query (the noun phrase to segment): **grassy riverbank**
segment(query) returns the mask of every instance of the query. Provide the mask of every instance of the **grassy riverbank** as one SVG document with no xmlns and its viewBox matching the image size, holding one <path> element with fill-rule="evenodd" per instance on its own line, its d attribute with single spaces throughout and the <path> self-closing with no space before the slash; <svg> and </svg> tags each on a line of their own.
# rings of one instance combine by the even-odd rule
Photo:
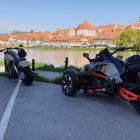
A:
<svg viewBox="0 0 140 140">
<path fill-rule="evenodd" d="M 53 50 L 58 51 L 56 50 L 67 51 L 99 51 L 103 49 L 104 48 L 50 48 L 44 46 L 40 47 L 23 47 L 27 49 L 41 50 L 49 50 L 49 51 Z"/>
<path fill-rule="evenodd" d="M 64 70 L 64 66 L 62 67 L 54 67 L 54 65 L 53 64 L 47 65 L 49 64 L 38 63 L 36 64 L 35 65 L 35 69 L 38 70 L 46 71 L 57 72 L 63 72 Z M 73 69 L 77 70 L 75 71 L 80 71 L 80 68 L 73 66 L 70 65 L 68 68 Z"/>
<path fill-rule="evenodd" d="M 0 61 L 0 66 L 4 66 L 4 62 Z"/>
<path fill-rule="evenodd" d="M 0 72 L 0 76 L 5 76 L 6 78 L 7 74 L 4 72 Z"/>
<path fill-rule="evenodd" d="M 48 65 L 49 64 L 37 63 L 35 65 L 35 69 L 38 70 L 45 71 L 56 72 L 60 72 L 60 73 L 64 71 L 64 66 L 60 67 L 56 67 L 52 64 Z M 69 68 L 74 69 L 77 71 L 80 71 L 80 68 L 73 66 L 70 65 Z M 0 66 L 4 66 L 4 62 L 0 61 Z"/>
<path fill-rule="evenodd" d="M 97 51 L 95 50 L 99 51 L 97 50 L 101 50 L 104 48 L 52 48 L 54 47 L 50 48 L 52 47 L 40 46 L 32 47 L 24 46 L 23 48 L 27 49 L 40 50 L 50 50 L 48 51 L 53 50 L 57 50 L 55 51 L 60 50 L 64 51 L 62 50 L 69 51 L 83 51 L 92 50 L 90 51 L 94 50 Z M 0 46 L 0 48 L 13 48 L 18 47 L 20 46 Z"/>
<path fill-rule="evenodd" d="M 64 71 L 64 67 L 54 67 L 54 65 L 50 65 L 39 63 L 35 65 L 36 69 L 36 70 L 47 71 L 54 72 L 58 72 L 62 73 Z M 35 81 L 44 82 L 57 84 L 61 84 L 61 77 L 58 77 L 52 80 L 46 78 L 42 76 L 36 75 L 34 79 Z M 69 66 L 69 68 L 72 68 L 76 70 L 76 71 L 80 71 L 80 68 L 75 67 L 73 66 Z M 1 71 L 0 76 L 6 76 L 8 75 L 4 72 L 2 72 Z M 0 66 L 4 66 L 4 64 L 1 60 L 0 62 Z"/>
</svg>

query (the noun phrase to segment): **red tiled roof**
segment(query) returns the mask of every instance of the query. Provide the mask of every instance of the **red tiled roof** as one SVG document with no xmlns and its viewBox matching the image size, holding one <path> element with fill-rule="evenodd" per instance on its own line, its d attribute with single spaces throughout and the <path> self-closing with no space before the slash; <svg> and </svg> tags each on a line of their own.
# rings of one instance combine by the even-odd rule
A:
<svg viewBox="0 0 140 140">
<path fill-rule="evenodd" d="M 113 30 L 115 26 L 115 24 L 112 24 L 108 25 L 101 25 L 97 28 L 99 29 L 108 30 Z"/>
<path fill-rule="evenodd" d="M 105 31 L 99 34 L 94 38 L 97 39 L 110 39 L 119 37 L 119 36 L 122 32 L 122 30 L 118 31 L 118 30 L 114 31 Z"/>
<path fill-rule="evenodd" d="M 90 23 L 86 21 L 85 22 L 79 25 L 76 29 L 77 30 L 84 30 L 82 29 L 89 30 L 96 30 L 96 27 L 94 26 Z"/>
<path fill-rule="evenodd" d="M 26 38 L 25 34 L 17 34 L 15 37 L 16 39 L 21 40 L 26 40 Z"/>
<path fill-rule="evenodd" d="M 115 24 L 111 24 L 109 25 L 102 25 L 97 28 L 97 33 L 99 30 L 106 31 L 110 31 L 117 30 L 121 30 L 125 29 L 126 26 L 125 25 Z"/>
<path fill-rule="evenodd" d="M 56 35 L 65 34 L 69 33 L 71 29 L 59 29 L 57 30 L 52 34 Z"/>
<path fill-rule="evenodd" d="M 50 38 L 50 42 L 81 42 L 83 38 L 84 39 L 88 39 L 86 40 L 91 41 L 95 38 L 93 37 L 88 37 L 74 36 L 58 36 L 60 37 L 55 37 L 51 39 Z"/>
<path fill-rule="evenodd" d="M 114 27 L 114 30 L 124 30 L 126 27 L 126 25 L 124 25 L 116 24 L 116 27 Z"/>
<path fill-rule="evenodd" d="M 8 41 L 9 39 L 9 35 L 0 35 L 0 41 Z"/>
<path fill-rule="evenodd" d="M 43 32 L 45 33 L 37 32 L 33 32 L 35 33 L 31 33 L 21 34 L 14 35 L 11 37 L 18 39 L 18 40 L 22 40 L 35 41 L 35 40 L 38 41 L 49 41 L 49 39 L 47 33 Z"/>
<path fill-rule="evenodd" d="M 132 26 L 139 27 L 140 27 L 140 22 L 137 22 L 132 25 Z"/>
<path fill-rule="evenodd" d="M 131 25 L 127 25 L 129 26 L 125 26 L 125 30 L 131 29 Z"/>
<path fill-rule="evenodd" d="M 81 42 L 82 38 L 79 36 L 70 36 L 66 35 L 68 36 L 63 36 L 55 37 L 49 40 L 52 42 L 60 42 L 58 41 L 63 42 Z"/>
</svg>

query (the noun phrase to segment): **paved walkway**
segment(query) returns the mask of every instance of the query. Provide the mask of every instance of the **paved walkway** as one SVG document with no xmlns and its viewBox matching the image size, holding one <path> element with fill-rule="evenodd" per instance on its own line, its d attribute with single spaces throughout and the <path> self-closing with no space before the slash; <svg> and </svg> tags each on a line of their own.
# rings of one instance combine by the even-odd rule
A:
<svg viewBox="0 0 140 140">
<path fill-rule="evenodd" d="M 39 70 L 36 71 L 38 75 L 50 80 L 52 80 L 58 78 L 62 76 L 62 73 L 55 72 L 43 71 L 37 71 Z M 0 66 L 0 72 L 4 72 L 4 66 Z"/>
<path fill-rule="evenodd" d="M 4 72 L 5 71 L 4 66 L 0 66 L 0 72 Z"/>
<path fill-rule="evenodd" d="M 37 71 L 39 70 L 36 71 L 38 75 L 50 80 L 56 79 L 57 78 L 62 77 L 62 73 L 55 72 L 43 71 Z"/>
</svg>

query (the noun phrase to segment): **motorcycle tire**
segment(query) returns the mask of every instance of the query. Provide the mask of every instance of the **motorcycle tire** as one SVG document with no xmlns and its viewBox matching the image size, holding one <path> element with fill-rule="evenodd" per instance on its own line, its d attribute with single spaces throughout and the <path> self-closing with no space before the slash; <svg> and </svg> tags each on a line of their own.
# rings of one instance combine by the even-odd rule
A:
<svg viewBox="0 0 140 140">
<path fill-rule="evenodd" d="M 80 88 L 79 87 L 76 81 L 76 77 L 74 76 L 76 75 L 73 71 L 67 70 L 63 73 L 62 79 L 61 86 L 64 94 L 68 96 L 74 96 Z"/>
<path fill-rule="evenodd" d="M 23 72 L 25 76 L 24 80 L 23 78 L 22 80 L 25 85 L 30 86 L 33 82 L 33 75 L 31 70 L 30 67 L 25 67 L 24 69 L 23 67 Z"/>
<path fill-rule="evenodd" d="M 7 66 L 8 68 L 7 75 L 8 73 L 8 78 L 10 79 L 14 79 L 18 78 L 17 74 L 14 68 L 12 67 L 14 66 Z"/>
</svg>

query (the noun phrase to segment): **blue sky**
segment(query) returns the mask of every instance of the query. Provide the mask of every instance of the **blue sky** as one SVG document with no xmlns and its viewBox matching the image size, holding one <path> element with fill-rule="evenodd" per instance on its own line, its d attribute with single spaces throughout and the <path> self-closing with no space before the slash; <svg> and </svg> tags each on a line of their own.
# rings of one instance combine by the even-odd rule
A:
<svg viewBox="0 0 140 140">
<path fill-rule="evenodd" d="M 92 23 L 92 24 L 96 26 L 100 25 L 116 23 L 122 24 L 126 24 L 128 25 L 133 23 L 137 20 L 140 15 L 140 0 L 0 0 L 0 33 L 4 33 L 11 32 L 14 30 L 29 31 L 32 29 L 35 31 L 54 31 L 55 29 L 62 28 L 69 28 L 76 27 L 76 26 L 84 21 L 88 21 Z"/>
</svg>

